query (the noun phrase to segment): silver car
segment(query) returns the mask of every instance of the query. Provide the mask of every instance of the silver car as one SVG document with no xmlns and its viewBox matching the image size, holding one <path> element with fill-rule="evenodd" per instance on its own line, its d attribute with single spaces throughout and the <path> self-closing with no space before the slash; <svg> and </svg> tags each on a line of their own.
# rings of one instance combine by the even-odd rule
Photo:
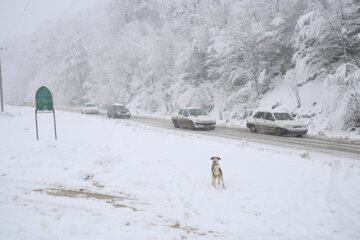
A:
<svg viewBox="0 0 360 240">
<path fill-rule="evenodd" d="M 99 110 L 96 104 L 94 103 L 86 103 L 81 106 L 81 113 L 84 114 L 99 114 Z"/>
<path fill-rule="evenodd" d="M 304 136 L 308 130 L 306 125 L 300 122 L 296 121 L 287 113 L 281 112 L 259 111 L 247 120 L 247 126 L 251 132 L 260 132 L 271 133 L 275 134 L 279 136 L 284 135 L 295 135 L 299 137 Z"/>
<path fill-rule="evenodd" d="M 173 122 L 175 128 L 182 127 L 184 127 L 192 129 L 192 130 L 197 129 L 214 129 L 216 124 L 216 123 L 215 119 L 208 115 L 204 110 L 195 108 L 187 108 L 185 109 L 181 109 L 176 113 L 172 116 L 172 124 Z"/>
</svg>

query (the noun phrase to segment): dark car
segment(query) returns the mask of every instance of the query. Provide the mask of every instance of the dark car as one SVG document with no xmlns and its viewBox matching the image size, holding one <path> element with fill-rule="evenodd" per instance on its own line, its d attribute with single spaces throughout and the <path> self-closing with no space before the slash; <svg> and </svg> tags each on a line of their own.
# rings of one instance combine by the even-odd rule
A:
<svg viewBox="0 0 360 240">
<path fill-rule="evenodd" d="M 109 106 L 107 110 L 107 115 L 110 119 L 111 117 L 118 118 L 130 118 L 131 114 L 129 110 L 128 110 L 124 104 L 121 104 L 116 103 L 109 105 Z"/>
</svg>

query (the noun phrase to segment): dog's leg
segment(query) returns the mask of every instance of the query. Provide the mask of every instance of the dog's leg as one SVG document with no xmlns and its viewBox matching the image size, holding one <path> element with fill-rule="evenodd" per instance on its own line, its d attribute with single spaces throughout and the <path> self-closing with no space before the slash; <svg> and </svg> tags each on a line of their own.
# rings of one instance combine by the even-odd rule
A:
<svg viewBox="0 0 360 240">
<path fill-rule="evenodd" d="M 223 177 L 221 174 L 220 176 L 222 183 L 223 189 L 225 189 L 225 187 Z"/>
<path fill-rule="evenodd" d="M 220 179 L 221 175 L 219 176 L 218 177 L 218 183 L 220 186 Z"/>
<path fill-rule="evenodd" d="M 216 186 L 215 185 L 216 177 L 217 176 L 212 175 L 212 184 L 215 188 Z"/>
</svg>

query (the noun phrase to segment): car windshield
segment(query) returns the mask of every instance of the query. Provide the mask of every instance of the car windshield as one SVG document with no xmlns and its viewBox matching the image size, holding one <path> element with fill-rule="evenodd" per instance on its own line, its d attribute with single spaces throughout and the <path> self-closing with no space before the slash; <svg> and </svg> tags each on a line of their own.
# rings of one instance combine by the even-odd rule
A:
<svg viewBox="0 0 360 240">
<path fill-rule="evenodd" d="M 293 120 L 293 118 L 287 113 L 274 113 L 274 115 L 277 121 L 278 120 Z"/>
<path fill-rule="evenodd" d="M 96 107 L 96 105 L 94 104 L 86 104 L 86 107 Z"/>
<path fill-rule="evenodd" d="M 115 108 L 116 110 L 127 111 L 127 108 L 125 106 L 117 105 L 119 106 L 115 106 Z"/>
<path fill-rule="evenodd" d="M 191 116 L 206 116 L 207 114 L 204 110 L 200 109 L 188 109 L 189 112 Z"/>
</svg>

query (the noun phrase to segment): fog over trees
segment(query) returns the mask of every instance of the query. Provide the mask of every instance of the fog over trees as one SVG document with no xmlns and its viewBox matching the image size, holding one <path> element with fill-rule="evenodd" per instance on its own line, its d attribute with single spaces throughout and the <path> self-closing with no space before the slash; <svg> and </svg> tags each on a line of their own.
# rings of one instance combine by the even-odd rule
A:
<svg viewBox="0 0 360 240">
<path fill-rule="evenodd" d="M 275 93 L 274 89 L 285 84 L 289 84 L 288 91 L 291 96 L 289 100 L 270 102 L 274 107 L 291 102 L 289 111 L 322 122 L 340 107 L 342 115 L 334 115 L 333 119 L 340 118 L 338 128 L 351 130 L 360 126 L 360 0 L 180 0 L 176 1 L 158 0 L 111 0 L 99 2 L 95 10 L 81 12 L 75 16 L 64 16 L 56 21 L 42 25 L 35 33 L 13 40 L 4 54 L 4 74 L 6 78 L 6 98 L 9 103 L 21 104 L 25 101 L 33 101 L 35 90 L 43 84 L 52 89 L 56 105 L 77 106 L 90 100 L 101 105 L 113 102 L 124 102 L 131 108 L 161 114 L 169 114 L 183 106 L 199 106 L 216 116 L 228 120 L 244 118 L 252 110 L 262 105 L 264 97 Z M 317 96 L 309 96 L 303 93 L 310 84 L 319 87 Z M 329 129 L 335 126 L 334 122 L 323 126 Z"/>
</svg>

